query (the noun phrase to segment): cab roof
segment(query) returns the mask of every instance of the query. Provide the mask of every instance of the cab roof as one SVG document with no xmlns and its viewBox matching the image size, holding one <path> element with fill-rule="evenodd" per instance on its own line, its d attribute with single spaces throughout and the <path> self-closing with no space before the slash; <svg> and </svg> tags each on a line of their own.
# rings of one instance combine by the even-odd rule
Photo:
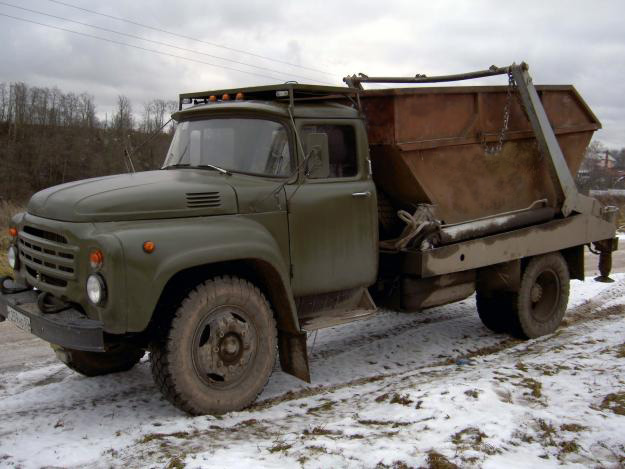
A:
<svg viewBox="0 0 625 469">
<path fill-rule="evenodd" d="M 226 112 L 237 112 L 271 114 L 282 117 L 289 117 L 289 105 L 294 117 L 327 118 L 347 118 L 351 119 L 359 117 L 357 95 L 359 91 L 352 88 L 333 86 L 301 85 L 296 83 L 286 83 L 281 85 L 258 86 L 246 88 L 234 88 L 222 90 L 205 91 L 194 93 L 185 93 L 180 95 L 179 110 L 172 115 L 175 120 L 179 120 L 199 115 L 205 115 Z M 236 99 L 238 92 L 243 94 L 242 99 Z M 228 95 L 228 99 L 224 100 L 224 95 Z"/>
<path fill-rule="evenodd" d="M 285 103 L 292 106 L 296 103 L 311 101 L 323 101 L 341 99 L 354 99 L 358 93 L 357 89 L 345 87 L 325 86 L 291 83 L 282 84 L 215 90 L 179 94 L 179 110 L 183 110 L 184 105 L 208 104 L 213 96 L 219 102 L 225 94 L 229 96 L 230 100 L 235 100 L 237 93 L 243 93 L 245 100 Z"/>
</svg>

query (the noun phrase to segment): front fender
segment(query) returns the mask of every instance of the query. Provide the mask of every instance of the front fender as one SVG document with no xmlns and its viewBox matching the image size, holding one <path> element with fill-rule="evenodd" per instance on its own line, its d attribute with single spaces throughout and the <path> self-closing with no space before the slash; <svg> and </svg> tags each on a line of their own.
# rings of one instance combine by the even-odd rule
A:
<svg viewBox="0 0 625 469">
<path fill-rule="evenodd" d="M 288 231 L 285 213 L 264 213 L 262 214 L 219 216 L 172 220 L 159 220 L 128 224 L 116 224 L 114 232 L 121 244 L 124 252 L 126 271 L 127 322 L 124 332 L 141 332 L 147 327 L 164 287 L 173 276 L 186 269 L 222 262 L 248 259 L 262 261 L 270 265 L 278 273 L 288 297 L 292 318 L 297 324 L 294 302 L 290 286 L 289 271 Z M 150 254 L 143 251 L 144 241 L 152 241 L 157 248 Z"/>
</svg>

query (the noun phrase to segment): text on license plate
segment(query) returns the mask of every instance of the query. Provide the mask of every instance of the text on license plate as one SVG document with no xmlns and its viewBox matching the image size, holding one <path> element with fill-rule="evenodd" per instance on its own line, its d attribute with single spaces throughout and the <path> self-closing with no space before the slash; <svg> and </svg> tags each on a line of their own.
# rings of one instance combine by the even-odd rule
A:
<svg viewBox="0 0 625 469">
<path fill-rule="evenodd" d="M 21 313 L 10 306 L 7 306 L 8 315 L 7 319 L 15 324 L 19 328 L 27 332 L 31 332 L 31 325 L 30 318 Z"/>
</svg>

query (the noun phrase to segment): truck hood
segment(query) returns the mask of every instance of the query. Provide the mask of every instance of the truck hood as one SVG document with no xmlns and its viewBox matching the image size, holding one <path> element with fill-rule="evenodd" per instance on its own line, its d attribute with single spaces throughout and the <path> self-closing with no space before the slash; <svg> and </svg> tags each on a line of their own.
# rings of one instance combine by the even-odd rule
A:
<svg viewBox="0 0 625 469">
<path fill-rule="evenodd" d="M 226 182 L 226 176 L 205 170 L 161 170 L 117 175 L 77 181 L 56 186 L 43 190 L 33 195 L 28 205 L 28 212 L 37 216 L 71 222 L 97 222 L 233 214 L 238 212 L 236 193 L 232 186 Z"/>
</svg>

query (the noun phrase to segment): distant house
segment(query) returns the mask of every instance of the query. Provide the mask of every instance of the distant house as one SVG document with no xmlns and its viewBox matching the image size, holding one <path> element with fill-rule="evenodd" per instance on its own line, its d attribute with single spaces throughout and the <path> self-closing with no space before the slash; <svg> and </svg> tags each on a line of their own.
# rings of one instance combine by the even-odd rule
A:
<svg viewBox="0 0 625 469">
<path fill-rule="evenodd" d="M 616 159 L 606 150 L 605 152 L 597 153 L 589 153 L 585 161 L 587 167 L 584 169 L 592 169 L 587 166 L 591 166 L 597 169 L 607 169 L 609 170 L 614 169 L 617 163 Z"/>
<path fill-rule="evenodd" d="M 587 151 L 583 161 L 576 176 L 576 180 L 579 188 L 584 191 L 592 189 L 596 190 L 600 189 L 604 190 L 609 189 L 625 189 L 625 169 L 619 165 L 617 160 L 608 150 L 602 149 L 594 149 L 594 151 Z"/>
<path fill-rule="evenodd" d="M 617 160 L 607 151 L 595 152 L 587 152 L 585 158 L 584 158 L 578 171 L 578 178 L 584 179 L 589 178 L 591 173 L 598 170 L 602 172 L 616 173 Z"/>
</svg>

